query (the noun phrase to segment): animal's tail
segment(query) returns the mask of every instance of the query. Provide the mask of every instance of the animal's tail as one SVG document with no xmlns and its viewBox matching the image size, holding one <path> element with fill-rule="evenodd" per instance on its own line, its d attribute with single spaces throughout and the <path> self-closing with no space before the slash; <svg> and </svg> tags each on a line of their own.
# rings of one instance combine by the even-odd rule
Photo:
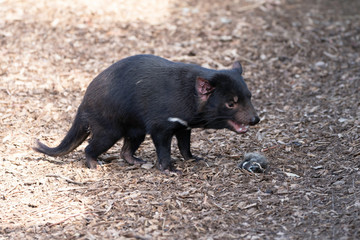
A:
<svg viewBox="0 0 360 240">
<path fill-rule="evenodd" d="M 73 123 L 73 124 L 67 134 L 62 141 L 57 147 L 51 148 L 42 143 L 38 140 L 37 140 L 36 144 L 37 145 L 32 148 L 36 151 L 51 156 L 61 156 L 66 154 L 70 152 L 80 145 L 88 136 L 89 135 L 88 126 L 81 119 L 79 112 L 78 112 Z"/>
</svg>

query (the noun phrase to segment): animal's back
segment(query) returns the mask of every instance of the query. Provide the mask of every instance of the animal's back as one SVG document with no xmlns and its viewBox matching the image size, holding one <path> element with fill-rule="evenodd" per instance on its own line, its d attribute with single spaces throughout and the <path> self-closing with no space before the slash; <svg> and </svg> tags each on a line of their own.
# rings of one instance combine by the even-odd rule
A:
<svg viewBox="0 0 360 240">
<path fill-rule="evenodd" d="M 82 108 L 87 116 L 92 116 L 96 113 L 109 117 L 110 116 L 124 123 L 135 122 L 144 126 L 160 120 L 166 121 L 168 117 L 176 117 L 175 115 L 184 115 L 183 108 L 195 108 L 195 80 L 196 76 L 200 70 L 200 67 L 188 64 L 172 62 L 157 56 L 149 55 L 138 55 L 126 58 L 113 64 L 94 79 L 89 86 L 83 100 Z"/>
</svg>

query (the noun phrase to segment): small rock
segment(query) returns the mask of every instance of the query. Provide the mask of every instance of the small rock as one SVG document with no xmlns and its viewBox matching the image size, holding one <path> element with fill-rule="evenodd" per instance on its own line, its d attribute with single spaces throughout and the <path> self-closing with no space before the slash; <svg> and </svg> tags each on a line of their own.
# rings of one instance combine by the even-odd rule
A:
<svg viewBox="0 0 360 240">
<path fill-rule="evenodd" d="M 349 120 L 345 118 L 340 118 L 337 120 L 341 123 L 347 122 Z"/>
<path fill-rule="evenodd" d="M 344 185 L 345 183 L 345 181 L 341 180 L 334 182 L 333 185 Z"/>
<path fill-rule="evenodd" d="M 146 169 L 150 169 L 155 165 L 152 163 L 146 163 L 140 166 L 143 168 Z"/>
<path fill-rule="evenodd" d="M 327 65 L 322 61 L 319 61 L 315 63 L 315 66 L 319 68 L 323 68 Z"/>
<path fill-rule="evenodd" d="M 232 20 L 228 18 L 224 17 L 221 17 L 220 20 L 222 23 L 227 24 L 232 22 Z"/>
<path fill-rule="evenodd" d="M 294 177 L 299 178 L 300 176 L 296 174 L 288 172 L 284 172 L 286 176 L 290 177 Z"/>
<path fill-rule="evenodd" d="M 325 168 L 321 165 L 317 166 L 311 167 L 316 170 Z"/>
<path fill-rule="evenodd" d="M 228 36 L 224 35 L 225 36 L 221 36 L 220 39 L 220 40 L 224 42 L 229 41 L 233 40 L 232 39 L 232 36 Z"/>
<path fill-rule="evenodd" d="M 274 193 L 273 190 L 269 189 L 266 189 L 265 193 L 268 194 L 273 194 Z"/>
</svg>

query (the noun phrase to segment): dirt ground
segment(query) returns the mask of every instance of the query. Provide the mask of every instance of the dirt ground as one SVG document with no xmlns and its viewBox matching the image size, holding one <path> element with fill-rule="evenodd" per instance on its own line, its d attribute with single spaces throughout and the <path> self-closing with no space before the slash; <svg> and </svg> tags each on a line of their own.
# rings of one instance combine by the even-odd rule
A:
<svg viewBox="0 0 360 240">
<path fill-rule="evenodd" d="M 53 0 L 0 0 L 0 239 L 360 239 L 360 14 L 360 0 L 275 0 L 263 1 L 237 0 L 199 1 L 187 0 L 119 1 Z M 215 69 L 229 68 L 236 59 L 243 63 L 245 80 L 253 94 L 253 102 L 261 118 L 261 123 L 244 135 L 238 135 L 228 130 L 194 130 L 192 136 L 192 154 L 205 158 L 202 162 L 183 161 L 174 141 L 172 155 L 184 176 L 162 174 L 152 165 L 137 167 L 126 164 L 119 156 L 121 141 L 100 158 L 106 162 L 98 171 L 84 168 L 84 144 L 65 157 L 53 158 L 36 153 L 30 148 L 37 137 L 51 146 L 58 144 L 69 128 L 89 82 L 99 73 L 115 61 L 139 53 L 155 54 L 172 60 L 198 64 Z M 239 169 L 238 165 L 243 159 L 244 154 L 253 151 L 262 152 L 271 164 L 266 174 L 253 174 Z M 148 137 L 137 154 L 154 165 L 156 157 L 152 142 Z"/>
</svg>

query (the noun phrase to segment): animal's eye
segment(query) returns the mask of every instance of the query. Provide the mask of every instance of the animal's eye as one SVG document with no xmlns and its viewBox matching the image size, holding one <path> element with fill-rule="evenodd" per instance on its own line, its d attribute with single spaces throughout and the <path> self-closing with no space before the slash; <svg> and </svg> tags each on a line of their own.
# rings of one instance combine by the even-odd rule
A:
<svg viewBox="0 0 360 240">
<path fill-rule="evenodd" d="M 227 108 L 232 109 L 235 107 L 235 103 L 233 101 L 229 101 L 231 102 L 228 102 L 225 104 Z"/>
</svg>

